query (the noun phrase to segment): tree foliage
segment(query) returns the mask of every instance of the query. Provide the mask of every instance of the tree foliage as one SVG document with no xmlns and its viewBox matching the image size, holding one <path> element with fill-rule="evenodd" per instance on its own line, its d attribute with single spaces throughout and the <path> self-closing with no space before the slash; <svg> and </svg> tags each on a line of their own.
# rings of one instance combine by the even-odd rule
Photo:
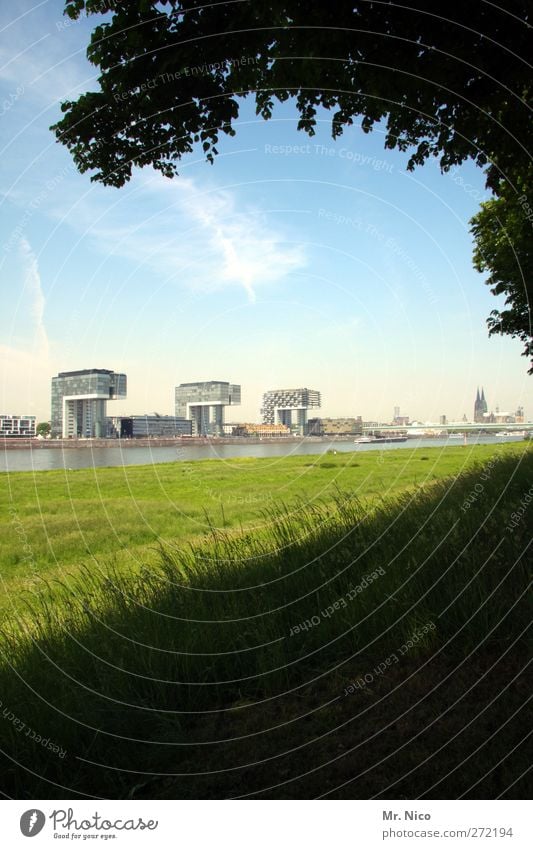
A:
<svg viewBox="0 0 533 849">
<path fill-rule="evenodd" d="M 99 88 L 62 105 L 64 116 L 53 128 L 59 140 L 69 148 L 80 171 L 107 185 L 121 186 L 131 178 L 133 168 L 149 165 L 170 177 L 177 173 L 179 158 L 200 143 L 207 159 L 213 162 L 221 134 L 234 135 L 242 97 L 254 97 L 257 114 L 269 120 L 276 103 L 293 98 L 299 119 L 298 128 L 313 136 L 319 109 L 332 111 L 332 134 L 334 139 L 357 120 L 365 133 L 381 122 L 386 127 L 385 146 L 408 152 L 409 170 L 436 156 L 443 171 L 470 159 L 486 169 L 487 185 L 503 203 L 484 207 L 474 225 L 475 238 L 485 237 L 476 250 L 476 267 L 490 271 L 489 285 L 507 296 L 509 316 L 495 323 L 494 313 L 489 320 L 489 332 L 508 332 L 531 339 L 528 299 L 532 278 L 496 265 L 501 255 L 492 247 L 488 217 L 501 221 L 512 206 L 517 214 L 525 207 L 513 203 L 513 197 L 525 194 L 531 204 L 530 162 L 531 69 L 526 60 L 531 53 L 530 0 L 508 0 L 502 8 L 485 0 L 408 0 L 404 2 L 377 0 L 336 0 L 332 3 L 304 0 L 233 0 L 208 5 L 198 0 L 66 0 L 66 14 L 75 19 L 81 14 L 111 13 L 92 32 L 87 58 L 100 69 Z M 509 223 L 509 238 L 528 236 L 528 227 Z M 526 250 L 518 245 L 517 262 Z"/>
<path fill-rule="evenodd" d="M 526 186 L 531 187 L 532 168 L 526 180 L 519 174 L 515 191 L 507 182 L 499 189 L 499 196 L 482 204 L 480 210 L 472 220 L 472 231 L 475 238 L 474 265 L 479 272 L 489 272 L 487 283 L 495 295 L 506 296 L 504 310 L 492 310 L 487 322 L 491 333 L 509 334 L 524 341 L 524 355 L 533 359 L 533 340 L 531 330 L 531 308 L 533 300 L 532 284 L 533 278 L 533 245 L 532 241 L 533 209 L 531 202 L 531 194 L 526 192 Z M 533 364 L 528 371 L 533 374 Z"/>
</svg>

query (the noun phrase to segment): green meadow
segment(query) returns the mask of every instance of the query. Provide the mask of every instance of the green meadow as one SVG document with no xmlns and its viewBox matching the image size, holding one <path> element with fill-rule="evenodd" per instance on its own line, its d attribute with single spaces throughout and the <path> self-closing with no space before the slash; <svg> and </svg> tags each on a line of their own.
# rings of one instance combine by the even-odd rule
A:
<svg viewBox="0 0 533 849">
<path fill-rule="evenodd" d="M 158 561 L 161 544 L 180 550 L 208 535 L 213 527 L 234 531 L 253 528 L 259 533 L 268 532 L 268 512 L 277 506 L 294 505 L 295 511 L 306 505 L 332 502 L 338 489 L 346 490 L 370 504 L 408 488 L 424 486 L 440 478 L 455 475 L 492 456 L 496 452 L 503 455 L 524 452 L 524 443 L 498 446 L 464 446 L 423 449 L 402 449 L 377 452 L 358 452 L 262 459 L 250 458 L 167 463 L 158 465 L 2 474 L 0 480 L 1 584 L 0 613 L 19 608 L 25 591 L 39 586 L 42 579 L 63 580 L 83 565 L 99 572 L 111 564 L 124 572 Z"/>
<path fill-rule="evenodd" d="M 527 798 L 529 708 L 531 529 L 528 507 L 533 491 L 533 451 L 523 444 L 292 458 L 194 463 L 190 471 L 178 465 L 8 476 L 3 574 L 9 611 L 0 630 L 0 793 L 13 798 L 223 799 L 228 798 Z M 33 560 L 14 560 L 26 544 Z"/>
</svg>

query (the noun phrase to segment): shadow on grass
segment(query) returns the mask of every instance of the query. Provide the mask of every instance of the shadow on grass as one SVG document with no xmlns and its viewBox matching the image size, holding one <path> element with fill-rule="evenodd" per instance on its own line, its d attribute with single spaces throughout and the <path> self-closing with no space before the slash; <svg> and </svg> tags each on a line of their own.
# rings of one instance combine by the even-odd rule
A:
<svg viewBox="0 0 533 849">
<path fill-rule="evenodd" d="M 392 798 L 521 795 L 525 762 L 520 749 L 527 695 L 522 673 L 530 613 L 527 605 L 529 525 L 523 505 L 531 484 L 532 453 L 516 458 L 494 459 L 458 477 L 365 506 L 346 492 L 338 492 L 334 507 L 287 508 L 270 514 L 267 533 L 233 535 L 212 531 L 210 539 L 183 556 L 161 549 L 160 565 L 125 577 L 111 572 L 103 579 L 86 570 L 69 585 L 46 588 L 30 601 L 29 615 L 5 628 L 2 637 L 0 742 L 4 753 L 3 792 L 17 798 L 105 797 L 110 798 L 223 798 L 247 795 L 277 798 L 388 796 Z"/>
</svg>

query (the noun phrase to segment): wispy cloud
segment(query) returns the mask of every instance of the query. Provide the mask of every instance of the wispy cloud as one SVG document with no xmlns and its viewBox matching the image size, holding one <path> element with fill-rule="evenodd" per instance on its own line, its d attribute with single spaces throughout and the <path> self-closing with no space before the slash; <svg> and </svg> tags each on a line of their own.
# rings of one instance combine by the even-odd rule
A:
<svg viewBox="0 0 533 849">
<path fill-rule="evenodd" d="M 20 241 L 20 252 L 25 272 L 23 286 L 23 300 L 27 305 L 35 355 L 42 358 L 48 358 L 49 352 L 49 344 L 44 322 L 45 297 L 43 293 L 37 259 L 27 239 L 23 237 Z"/>
<path fill-rule="evenodd" d="M 242 287 L 250 300 L 254 300 L 258 288 L 280 282 L 293 271 L 305 267 L 307 260 L 303 247 L 292 243 L 280 226 L 270 222 L 264 212 L 240 200 L 237 190 L 217 187 L 200 188 L 196 180 L 181 176 L 172 180 L 136 173 L 133 183 L 118 196 L 111 189 L 90 191 L 80 199 L 78 176 L 51 198 L 53 217 L 66 221 L 77 229 L 81 242 L 87 240 L 102 254 L 121 256 L 162 276 L 194 291 L 207 292 L 230 287 Z"/>
<path fill-rule="evenodd" d="M 10 293 L 16 297 L 16 303 L 11 322 L 11 332 L 0 345 L 0 359 L 2 363 L 1 388 L 1 406 L 12 412 L 21 413 L 31 412 L 37 408 L 48 409 L 50 366 L 50 348 L 44 320 L 45 298 L 43 293 L 37 259 L 28 241 L 22 238 L 19 245 L 20 273 L 18 280 L 10 279 L 10 287 L 18 290 Z"/>
<path fill-rule="evenodd" d="M 212 258 L 215 267 L 208 270 L 218 285 L 238 285 L 244 288 L 250 299 L 254 301 L 256 288 L 282 279 L 293 270 L 303 267 L 307 262 L 301 247 L 288 244 L 283 234 L 265 222 L 263 214 L 253 207 L 237 206 L 237 197 L 228 190 L 219 189 L 201 192 L 190 178 L 173 185 L 159 183 L 159 187 L 169 194 L 173 203 L 195 222 L 194 235 L 199 252 L 198 259 L 204 259 L 206 250 Z"/>
</svg>

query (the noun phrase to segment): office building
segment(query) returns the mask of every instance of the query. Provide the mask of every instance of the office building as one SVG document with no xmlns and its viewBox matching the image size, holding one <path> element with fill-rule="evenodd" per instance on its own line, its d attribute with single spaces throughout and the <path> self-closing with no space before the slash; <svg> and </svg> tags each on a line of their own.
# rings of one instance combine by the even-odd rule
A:
<svg viewBox="0 0 533 849">
<path fill-rule="evenodd" d="M 150 415 L 139 415 L 112 417 L 109 421 L 108 433 L 112 436 L 122 438 L 141 438 L 160 437 L 169 438 L 183 436 L 190 436 L 192 431 L 191 422 L 179 417 L 154 413 Z"/>
<path fill-rule="evenodd" d="M 320 392 L 306 388 L 282 389 L 269 391 L 264 394 L 261 412 L 264 424 L 283 424 L 292 431 L 304 436 L 307 432 L 308 424 L 307 412 L 311 408 L 321 407 L 321 397 Z"/>
<path fill-rule="evenodd" d="M 0 414 L 0 436 L 7 437 L 34 437 L 36 434 L 36 416 L 25 416 L 5 414 Z"/>
<path fill-rule="evenodd" d="M 400 406 L 395 406 L 394 409 L 394 415 L 392 423 L 394 425 L 400 426 L 404 426 L 408 425 L 410 420 L 408 416 L 400 416 Z"/>
<path fill-rule="evenodd" d="M 224 432 L 225 406 L 241 405 L 241 386 L 222 381 L 207 381 L 203 382 L 182 383 L 175 388 L 175 416 L 192 421 L 192 436 L 222 436 Z"/>
<path fill-rule="evenodd" d="M 361 416 L 357 417 L 333 418 L 312 418 L 308 420 L 308 435 L 325 436 L 350 436 L 362 434 L 363 425 Z"/>
<path fill-rule="evenodd" d="M 290 436 L 290 431 L 286 426 L 281 424 L 247 423 L 240 423 L 232 426 L 231 435 L 239 437 L 255 437 L 263 439 L 266 438 L 285 437 Z"/>
<path fill-rule="evenodd" d="M 125 374 L 119 373 L 104 369 L 86 369 L 59 373 L 52 381 L 51 418 L 51 433 L 53 437 L 72 438 L 82 438 L 105 437 L 107 433 L 107 401 L 126 397 L 127 387 L 127 379 Z"/>
</svg>

